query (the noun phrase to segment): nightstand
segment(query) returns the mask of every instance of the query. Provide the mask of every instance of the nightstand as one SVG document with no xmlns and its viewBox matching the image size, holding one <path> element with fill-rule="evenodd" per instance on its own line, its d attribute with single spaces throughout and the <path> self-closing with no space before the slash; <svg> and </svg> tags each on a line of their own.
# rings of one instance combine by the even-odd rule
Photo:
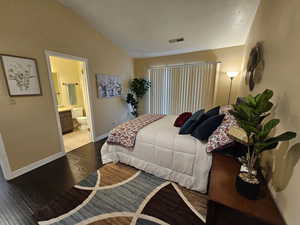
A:
<svg viewBox="0 0 300 225">
<path fill-rule="evenodd" d="M 71 110 L 64 110 L 59 112 L 60 120 L 62 131 L 63 134 L 70 133 L 68 132 L 73 132 L 74 128 L 73 126 L 73 122 Z"/>
<path fill-rule="evenodd" d="M 209 197 L 207 217 L 207 224 L 210 225 L 286 225 L 268 189 L 264 188 L 264 196 L 258 200 L 249 200 L 242 196 L 236 191 L 235 184 L 235 180 L 240 168 L 240 164 L 232 157 L 222 155 L 219 153 L 213 153 L 213 159 L 210 177 L 209 188 Z"/>
</svg>

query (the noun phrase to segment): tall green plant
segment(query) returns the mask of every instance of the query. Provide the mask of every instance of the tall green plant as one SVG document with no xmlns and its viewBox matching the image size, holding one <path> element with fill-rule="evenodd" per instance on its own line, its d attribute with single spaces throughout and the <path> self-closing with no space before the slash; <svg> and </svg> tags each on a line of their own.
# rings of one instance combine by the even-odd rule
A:
<svg viewBox="0 0 300 225">
<path fill-rule="evenodd" d="M 255 163 L 262 152 L 276 148 L 279 142 L 283 141 L 287 141 L 292 139 L 296 137 L 296 133 L 289 131 L 274 137 L 270 135 L 271 131 L 280 123 L 280 119 L 272 119 L 266 122 L 264 121 L 270 114 L 273 104 L 270 100 L 273 95 L 273 91 L 268 89 L 261 93 L 254 96 L 250 95 L 244 98 L 244 101 L 240 104 L 235 104 L 230 112 L 237 120 L 241 128 L 246 132 L 248 139 L 248 151 L 246 157 L 246 161 L 249 173 L 248 172 L 249 179 L 252 175 L 252 171 L 254 170 Z"/>
<path fill-rule="evenodd" d="M 126 100 L 129 105 L 130 103 L 133 109 L 132 116 L 133 114 L 136 118 L 138 115 L 138 109 L 139 99 L 140 99 L 146 94 L 148 90 L 151 86 L 151 82 L 146 80 L 142 78 L 135 78 L 129 82 L 129 89 L 131 93 L 130 92 L 127 96 L 127 100 Z"/>
<path fill-rule="evenodd" d="M 137 98 L 141 98 L 146 94 L 148 90 L 151 86 L 151 82 L 146 80 L 142 78 L 135 78 L 129 82 L 129 87 L 130 91 L 131 91 L 135 94 Z"/>
</svg>

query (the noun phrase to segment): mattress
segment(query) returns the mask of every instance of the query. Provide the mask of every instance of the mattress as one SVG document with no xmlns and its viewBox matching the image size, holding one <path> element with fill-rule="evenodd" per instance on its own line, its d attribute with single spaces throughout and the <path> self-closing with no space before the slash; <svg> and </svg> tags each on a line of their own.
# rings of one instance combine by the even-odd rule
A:
<svg viewBox="0 0 300 225">
<path fill-rule="evenodd" d="M 167 180 L 174 181 L 187 188 L 201 192 L 206 194 L 207 188 L 208 178 L 212 160 L 212 155 L 206 152 L 206 144 L 189 135 L 178 135 L 179 128 L 173 126 L 174 122 L 177 117 L 176 115 L 168 115 L 163 118 L 148 125 L 140 130 L 137 135 L 134 150 L 129 150 L 121 146 L 115 145 L 110 145 L 106 143 L 102 147 L 101 152 L 103 163 L 116 162 L 121 162 L 129 165 Z"/>
</svg>

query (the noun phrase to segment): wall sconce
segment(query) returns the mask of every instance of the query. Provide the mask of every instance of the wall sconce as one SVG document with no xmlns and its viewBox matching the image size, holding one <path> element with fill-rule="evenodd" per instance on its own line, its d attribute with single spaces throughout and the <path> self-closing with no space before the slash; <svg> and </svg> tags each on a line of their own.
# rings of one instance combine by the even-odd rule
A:
<svg viewBox="0 0 300 225">
<path fill-rule="evenodd" d="M 230 87 L 228 99 L 228 104 L 230 104 L 230 100 L 232 87 L 232 82 L 235 77 L 240 73 L 238 72 L 226 72 L 227 75 L 230 79 Z"/>
</svg>

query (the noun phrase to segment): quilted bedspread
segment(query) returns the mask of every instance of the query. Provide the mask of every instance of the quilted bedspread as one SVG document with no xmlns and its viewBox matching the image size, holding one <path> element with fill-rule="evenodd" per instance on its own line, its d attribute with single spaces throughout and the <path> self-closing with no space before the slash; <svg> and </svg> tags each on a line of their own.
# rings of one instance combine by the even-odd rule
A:
<svg viewBox="0 0 300 225">
<path fill-rule="evenodd" d="M 136 137 L 134 149 L 131 151 L 124 147 L 119 145 L 113 145 L 106 143 L 102 146 L 101 151 L 102 160 L 104 164 L 112 162 L 120 162 L 134 167 L 167 180 L 173 181 L 187 188 L 205 193 L 207 192 L 208 177 L 212 160 L 211 154 L 206 152 L 207 144 L 206 142 L 202 142 L 190 135 L 178 135 L 179 128 L 174 126 L 174 122 L 178 115 L 166 115 L 166 116 L 146 126 L 139 131 Z"/>
<path fill-rule="evenodd" d="M 108 137 L 107 142 L 108 144 L 119 145 L 131 150 L 134 148 L 135 144 L 136 137 L 140 129 L 164 117 L 166 115 L 154 114 L 148 114 L 140 116 L 137 118 L 129 121 L 118 126 L 111 131 Z"/>
</svg>

